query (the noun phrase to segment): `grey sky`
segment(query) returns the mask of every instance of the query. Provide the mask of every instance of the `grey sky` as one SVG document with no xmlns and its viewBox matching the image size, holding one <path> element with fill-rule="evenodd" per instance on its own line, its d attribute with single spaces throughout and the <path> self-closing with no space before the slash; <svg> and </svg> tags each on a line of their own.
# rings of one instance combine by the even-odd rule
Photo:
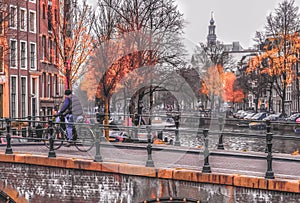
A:
<svg viewBox="0 0 300 203">
<path fill-rule="evenodd" d="M 188 23 L 185 30 L 186 34 L 185 35 L 186 39 L 192 43 L 205 42 L 207 35 L 211 12 L 212 10 L 215 22 L 217 39 L 225 43 L 230 43 L 234 41 L 239 41 L 243 48 L 247 48 L 253 45 L 253 38 L 256 31 L 262 31 L 263 27 L 266 23 L 266 16 L 275 9 L 282 0 L 211 0 L 207 1 L 203 0 L 176 0 L 180 9 L 183 13 L 185 19 Z M 295 0 L 295 5 L 300 6 L 300 0 Z"/>
</svg>

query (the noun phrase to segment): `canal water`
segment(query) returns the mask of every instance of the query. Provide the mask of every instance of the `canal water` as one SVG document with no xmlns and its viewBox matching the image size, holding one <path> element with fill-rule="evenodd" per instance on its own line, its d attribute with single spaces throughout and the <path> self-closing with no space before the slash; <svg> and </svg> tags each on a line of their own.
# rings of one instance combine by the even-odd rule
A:
<svg viewBox="0 0 300 203">
<path fill-rule="evenodd" d="M 221 132 L 226 132 L 226 135 L 223 135 L 223 140 L 224 148 L 228 150 L 248 151 L 259 152 L 264 152 L 266 148 L 266 130 L 252 130 L 248 128 L 241 128 L 237 126 L 223 128 Z M 277 153 L 283 153 L 290 154 L 294 152 L 300 148 L 300 135 L 298 135 L 293 132 L 272 131 L 274 135 L 272 141 L 272 152 Z M 197 133 L 197 128 L 185 128 L 181 127 L 179 131 L 179 138 L 181 146 L 195 147 L 204 146 L 204 137 L 202 131 L 204 129 L 200 129 L 201 133 Z M 209 130 L 209 149 L 216 149 L 219 141 L 219 126 L 206 126 Z M 174 132 L 167 132 L 163 134 L 170 140 L 171 138 L 174 142 L 176 139 Z M 299 137 L 298 139 L 280 139 L 287 136 L 292 136 Z M 240 136 L 237 134 L 249 134 L 250 136 Z M 251 135 L 260 134 L 262 137 L 252 136 Z M 228 135 L 228 134 L 232 133 L 232 136 Z"/>
</svg>

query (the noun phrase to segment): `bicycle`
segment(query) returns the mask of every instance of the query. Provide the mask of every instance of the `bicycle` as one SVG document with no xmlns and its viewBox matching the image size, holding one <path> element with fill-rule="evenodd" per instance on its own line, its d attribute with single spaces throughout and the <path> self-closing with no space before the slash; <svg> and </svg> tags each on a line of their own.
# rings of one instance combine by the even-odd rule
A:
<svg viewBox="0 0 300 203">
<path fill-rule="evenodd" d="M 73 124 L 73 131 L 72 129 L 73 140 L 72 144 L 80 151 L 82 152 L 86 152 L 92 149 L 95 143 L 95 137 L 93 131 L 86 125 L 85 120 L 83 117 L 82 118 L 77 121 L 77 122 Z M 64 122 L 59 122 L 65 118 L 61 117 L 57 117 L 61 119 L 56 119 L 53 123 L 53 135 L 52 135 L 48 132 L 44 134 L 44 138 L 43 140 L 46 147 L 50 149 L 50 145 L 49 138 L 53 136 L 54 143 L 53 145 L 53 149 L 56 150 L 60 148 L 68 139 L 66 129 L 66 124 L 68 124 L 68 122 L 66 118 Z M 52 118 L 55 119 L 55 117 Z"/>
</svg>

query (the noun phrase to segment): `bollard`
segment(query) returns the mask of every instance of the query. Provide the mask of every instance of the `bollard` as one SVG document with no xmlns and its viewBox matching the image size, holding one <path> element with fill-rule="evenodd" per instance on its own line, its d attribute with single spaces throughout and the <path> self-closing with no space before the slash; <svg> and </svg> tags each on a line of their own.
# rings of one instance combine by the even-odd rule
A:
<svg viewBox="0 0 300 203">
<path fill-rule="evenodd" d="M 161 130 L 157 132 L 157 137 L 159 140 L 163 140 L 163 131 Z"/>
<path fill-rule="evenodd" d="M 208 142 L 208 129 L 204 129 L 203 131 L 204 137 L 204 142 L 205 146 L 204 153 L 204 165 L 202 171 L 204 173 L 211 173 L 211 168 L 209 164 L 209 157 Z"/>
<path fill-rule="evenodd" d="M 6 140 L 7 142 L 5 154 L 13 154 L 13 151 L 11 147 L 11 138 L 10 131 L 11 123 L 10 119 L 7 118 L 6 120 L 7 130 Z"/>
<path fill-rule="evenodd" d="M 174 116 L 175 126 L 176 127 L 175 134 L 175 141 L 174 145 L 176 146 L 180 146 L 179 135 L 179 119 L 180 119 L 179 115 L 175 115 L 177 116 Z"/>
<path fill-rule="evenodd" d="M 267 159 L 267 171 L 265 175 L 265 178 L 268 179 L 272 179 L 276 178 L 274 176 L 274 172 L 272 170 L 272 143 L 273 133 L 269 133 L 271 132 L 267 133 L 266 137 L 267 141 L 267 148 L 268 152 Z"/>
<path fill-rule="evenodd" d="M 96 125 L 98 124 L 94 125 L 96 126 L 95 132 L 96 136 L 95 146 L 96 148 L 96 152 L 94 160 L 94 162 L 103 162 L 103 161 L 100 151 L 101 137 L 103 136 L 102 133 L 103 135 L 103 130 L 101 126 L 99 125 L 101 124 Z"/>
<path fill-rule="evenodd" d="M 50 147 L 48 155 L 48 158 L 56 157 L 56 154 L 54 150 L 54 140 L 53 135 L 54 131 L 53 128 L 53 124 L 52 120 L 49 120 L 48 123 L 49 124 L 48 131 L 49 136 L 50 134 L 49 141 Z"/>
<path fill-rule="evenodd" d="M 223 123 L 223 117 L 221 116 L 220 115 L 218 119 L 219 123 L 219 141 L 217 149 L 219 149 L 224 150 L 223 139 L 222 129 Z"/>
<path fill-rule="evenodd" d="M 154 163 L 152 159 L 152 152 L 151 137 L 152 137 L 151 132 L 151 127 L 149 126 L 146 127 L 148 134 L 147 133 L 148 143 L 147 148 L 148 158 L 146 163 L 146 167 L 154 167 Z"/>
</svg>

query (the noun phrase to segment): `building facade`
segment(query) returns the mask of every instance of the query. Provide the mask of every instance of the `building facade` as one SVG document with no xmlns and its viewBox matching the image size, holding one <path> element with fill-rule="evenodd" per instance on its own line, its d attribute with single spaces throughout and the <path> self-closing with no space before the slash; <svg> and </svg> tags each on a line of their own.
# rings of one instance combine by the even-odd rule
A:
<svg viewBox="0 0 300 203">
<path fill-rule="evenodd" d="M 52 17 L 58 16 L 58 0 L 12 0 L 8 1 L 4 1 L 0 13 L 2 25 L 0 30 L 1 32 L 0 49 L 1 53 L 0 66 L 0 117 L 21 118 L 26 118 L 29 116 L 51 115 L 54 104 L 55 96 L 61 95 L 62 89 L 62 79 L 58 72 L 57 66 L 58 62 L 58 58 L 55 46 L 51 37 L 51 28 L 53 20 Z"/>
</svg>

